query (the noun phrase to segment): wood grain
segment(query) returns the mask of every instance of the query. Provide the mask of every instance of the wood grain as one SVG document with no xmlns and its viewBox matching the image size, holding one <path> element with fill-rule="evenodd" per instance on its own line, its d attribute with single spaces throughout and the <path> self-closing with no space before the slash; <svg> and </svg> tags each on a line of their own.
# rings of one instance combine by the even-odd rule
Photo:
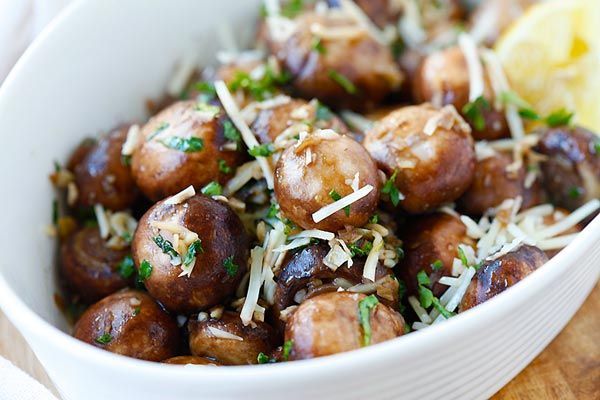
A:
<svg viewBox="0 0 600 400">
<path fill-rule="evenodd" d="M 542 399 L 559 400 L 600 400 L 600 286 L 597 286 L 569 324 L 553 342 L 520 374 L 492 398 L 492 400 L 537 400 Z M 23 338 L 0 311 L 0 354 L 37 379 L 56 393 L 47 375 Z"/>
</svg>

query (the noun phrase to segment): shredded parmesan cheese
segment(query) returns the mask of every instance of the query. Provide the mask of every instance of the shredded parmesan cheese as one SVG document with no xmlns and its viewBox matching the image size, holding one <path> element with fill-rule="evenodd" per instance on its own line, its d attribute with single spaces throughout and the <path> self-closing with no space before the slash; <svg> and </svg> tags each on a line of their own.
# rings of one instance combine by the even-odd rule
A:
<svg viewBox="0 0 600 400">
<path fill-rule="evenodd" d="M 331 204 L 329 204 L 312 214 L 313 221 L 317 223 L 350 205 L 366 196 L 374 189 L 373 186 L 368 184 L 362 188 L 357 191 L 345 196 Z"/>
<path fill-rule="evenodd" d="M 179 204 L 194 196 L 196 193 L 194 187 L 191 185 L 185 189 L 174 195 L 168 198 L 164 201 L 164 204 L 170 205 L 174 205 Z"/>
<path fill-rule="evenodd" d="M 211 333 L 210 334 L 217 338 L 222 339 L 230 340 L 243 341 L 243 338 L 239 336 L 212 326 L 207 326 L 207 330 Z"/>
<path fill-rule="evenodd" d="M 258 301 L 261 285 L 262 287 L 262 267 L 264 255 L 264 249 L 261 247 L 256 247 L 251 250 L 251 259 L 250 276 L 248 290 L 244 304 L 240 313 L 240 317 L 244 325 L 247 326 L 252 320 L 253 314 Z"/>
<path fill-rule="evenodd" d="M 135 149 L 139 142 L 140 133 L 141 133 L 139 125 L 135 124 L 130 126 L 126 139 L 122 146 L 121 155 L 128 156 L 132 155 Z"/>
<path fill-rule="evenodd" d="M 106 239 L 109 237 L 110 232 L 110 228 L 109 223 L 104 207 L 100 204 L 95 204 L 94 209 L 100 233 L 101 238 Z"/>
<path fill-rule="evenodd" d="M 469 74 L 469 101 L 474 101 L 484 94 L 484 78 L 482 66 L 479 57 L 477 46 L 471 37 L 465 33 L 461 33 L 458 38 L 458 43 L 465 57 Z"/>
</svg>

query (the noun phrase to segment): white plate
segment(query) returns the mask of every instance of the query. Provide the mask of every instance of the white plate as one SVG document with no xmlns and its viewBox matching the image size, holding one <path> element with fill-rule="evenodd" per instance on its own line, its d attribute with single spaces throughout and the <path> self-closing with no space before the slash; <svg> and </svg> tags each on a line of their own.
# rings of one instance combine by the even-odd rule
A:
<svg viewBox="0 0 600 400">
<path fill-rule="evenodd" d="M 485 399 L 494 393 L 526 366 L 562 329 L 594 286 L 600 274 L 600 218 L 596 218 L 570 246 L 527 279 L 488 302 L 442 324 L 381 344 L 353 352 L 319 359 L 262 366 L 218 368 L 170 366 L 134 360 L 106 352 L 73 339 L 52 300 L 55 290 L 54 241 L 43 234 L 43 227 L 50 222 L 52 190 L 47 178 L 54 159 L 64 160 L 82 137 L 110 128 L 120 122 L 144 118 L 144 99 L 162 94 L 176 61 L 192 50 L 209 63 L 218 47 L 217 25 L 228 25 L 247 39 L 254 24 L 258 1 L 210 0 L 99 0 L 74 3 L 28 50 L 0 90 L 0 128 L 2 132 L 0 156 L 1 208 L 0 273 L 0 306 L 26 338 L 60 391 L 70 400 L 126 399 L 130 400 L 247 399 L 399 399 Z"/>
</svg>

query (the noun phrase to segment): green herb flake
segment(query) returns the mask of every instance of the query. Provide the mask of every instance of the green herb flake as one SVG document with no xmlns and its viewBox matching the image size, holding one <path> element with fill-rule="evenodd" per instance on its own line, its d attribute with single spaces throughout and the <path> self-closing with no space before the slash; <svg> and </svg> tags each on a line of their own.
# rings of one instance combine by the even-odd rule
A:
<svg viewBox="0 0 600 400">
<path fill-rule="evenodd" d="M 217 106 L 208 104 L 205 102 L 199 102 L 194 107 L 195 111 L 203 112 L 208 113 L 212 115 L 216 115 L 220 112 L 220 108 Z"/>
<path fill-rule="evenodd" d="M 457 251 L 458 254 L 462 264 L 466 267 L 468 266 L 468 260 L 462 248 L 462 247 L 458 246 Z"/>
<path fill-rule="evenodd" d="M 229 166 L 228 166 L 226 161 L 222 159 L 219 159 L 218 162 L 218 167 L 219 171 L 225 174 L 228 174 L 232 172 L 232 168 Z"/>
<path fill-rule="evenodd" d="M 227 120 L 223 122 L 223 133 L 225 138 L 231 141 L 236 142 L 240 142 L 241 140 L 241 135 L 240 133 L 231 121 Z"/>
<path fill-rule="evenodd" d="M 106 333 L 96 338 L 95 341 L 96 343 L 105 345 L 109 343 L 113 340 L 113 338 L 110 334 Z"/>
<path fill-rule="evenodd" d="M 279 205 L 276 203 L 271 203 L 267 213 L 266 218 L 276 218 L 279 211 Z"/>
<path fill-rule="evenodd" d="M 274 153 L 274 148 L 272 144 L 270 143 L 265 143 L 254 147 L 248 150 L 248 152 L 251 156 L 256 157 L 268 157 Z"/>
<path fill-rule="evenodd" d="M 215 181 L 212 181 L 209 183 L 201 189 L 201 193 L 207 196 L 217 196 L 222 194 L 222 187 L 219 183 Z"/>
<path fill-rule="evenodd" d="M 131 166 L 131 155 L 121 155 L 121 161 L 122 165 L 126 166 L 127 167 Z"/>
<path fill-rule="evenodd" d="M 374 224 L 378 224 L 379 222 L 379 216 L 376 212 L 375 214 L 373 214 L 369 220 L 369 223 Z"/>
<path fill-rule="evenodd" d="M 569 111 L 565 109 L 562 109 L 555 111 L 548 115 L 545 119 L 546 124 L 551 127 L 563 126 L 570 125 L 573 117 L 574 113 Z"/>
<path fill-rule="evenodd" d="M 456 314 L 449 311 L 442 305 L 438 298 L 434 297 L 433 296 L 432 303 L 433 305 L 443 317 L 447 319 L 455 315 L 457 315 Z"/>
<path fill-rule="evenodd" d="M 54 169 L 55 173 L 57 173 L 61 171 L 62 167 L 58 161 L 56 160 L 53 161 Z"/>
<path fill-rule="evenodd" d="M 172 136 L 160 141 L 164 146 L 169 148 L 187 153 L 197 152 L 201 151 L 204 147 L 204 142 L 202 138 L 194 137 L 184 138 L 176 136 Z"/>
<path fill-rule="evenodd" d="M 399 259 L 400 260 L 401 260 L 405 257 L 405 253 L 402 247 L 401 246 L 397 246 L 399 247 L 396 247 L 396 252 Z"/>
<path fill-rule="evenodd" d="M 303 11 L 304 7 L 304 0 L 289 0 L 281 7 L 280 14 L 285 17 L 292 19 L 296 17 Z"/>
<path fill-rule="evenodd" d="M 579 198 L 583 195 L 583 191 L 584 192 L 582 188 L 577 186 L 573 186 L 568 189 L 568 196 L 573 199 L 575 199 Z"/>
<path fill-rule="evenodd" d="M 120 275 L 125 279 L 126 279 L 130 278 L 133 274 L 135 270 L 134 267 L 134 263 L 132 258 L 131 255 L 126 255 L 119 263 L 117 267 L 117 269 Z"/>
<path fill-rule="evenodd" d="M 382 189 L 381 192 L 388 195 L 394 207 L 398 205 L 401 199 L 401 195 L 397 188 L 395 184 L 395 180 L 397 175 L 397 170 L 394 170 L 392 176 L 387 180 Z"/>
<path fill-rule="evenodd" d="M 354 95 L 358 93 L 357 87 L 345 76 L 334 69 L 329 69 L 328 74 L 329 78 L 331 79 L 344 89 L 348 93 Z"/>
<path fill-rule="evenodd" d="M 261 352 L 260 352 L 257 357 L 257 360 L 258 364 L 263 364 L 274 363 L 277 361 L 273 358 L 268 357 L 265 353 Z"/>
<path fill-rule="evenodd" d="M 216 90 L 212 82 L 203 81 L 199 81 L 194 84 L 194 89 L 200 93 L 199 100 L 206 102 L 213 100 L 216 96 Z"/>
<path fill-rule="evenodd" d="M 316 109 L 316 114 L 315 116 L 317 121 L 328 121 L 332 119 L 333 118 L 333 114 L 331 110 L 326 106 L 320 102 L 318 102 Z"/>
<path fill-rule="evenodd" d="M 592 145 L 593 151 L 596 155 L 600 155 L 600 141 L 597 141 Z"/>
<path fill-rule="evenodd" d="M 148 279 L 151 275 L 153 268 L 149 261 L 145 260 L 143 260 L 139 267 L 138 276 L 139 278 L 142 282 Z"/>
<path fill-rule="evenodd" d="M 490 103 L 482 96 L 480 96 L 473 101 L 468 103 L 462 108 L 462 112 L 465 116 L 472 124 L 474 128 L 478 131 L 482 131 L 485 127 L 485 121 L 484 112 L 491 109 Z"/>
<path fill-rule="evenodd" d="M 431 284 L 430 278 L 424 270 L 422 270 L 418 272 L 416 277 L 419 285 L 428 286 Z"/>
<path fill-rule="evenodd" d="M 418 287 L 419 300 L 422 307 L 426 309 L 430 307 L 432 305 L 434 297 L 432 291 L 428 288 L 424 286 L 420 285 Z"/>
<path fill-rule="evenodd" d="M 366 346 L 370 345 L 371 341 L 371 333 L 372 335 L 370 319 L 371 315 L 371 311 L 376 307 L 379 302 L 375 295 L 372 294 L 359 301 L 358 309 L 359 307 L 359 321 L 361 325 L 363 333 L 363 337 L 362 346 Z"/>
<path fill-rule="evenodd" d="M 443 267 L 443 263 L 440 259 L 436 259 L 432 264 L 431 262 L 431 268 L 435 271 L 440 271 Z"/>
<path fill-rule="evenodd" d="M 169 255 L 170 259 L 180 261 L 180 254 L 174 249 L 173 245 L 170 241 L 165 239 L 162 235 L 158 234 L 160 235 L 153 237 L 154 243 L 161 249 L 163 253 Z"/>
<path fill-rule="evenodd" d="M 133 316 L 137 316 L 141 312 L 141 308 L 142 307 L 139 306 L 135 307 L 133 312 Z"/>
<path fill-rule="evenodd" d="M 185 266 L 189 266 L 195 259 L 197 255 L 204 252 L 204 250 L 201 243 L 201 240 L 197 240 L 190 244 L 187 251 L 187 252 L 183 261 L 183 265 Z"/>
<path fill-rule="evenodd" d="M 357 256 L 361 257 L 368 256 L 368 255 L 372 249 L 372 242 L 368 241 L 365 241 L 361 247 L 354 243 L 349 244 L 348 247 L 351 253 L 352 257 L 356 257 Z"/>
<path fill-rule="evenodd" d="M 162 121 L 152 134 L 150 134 L 146 140 L 146 141 L 150 141 L 163 131 L 169 127 L 170 125 L 169 123 Z"/>
<path fill-rule="evenodd" d="M 58 202 L 57 200 L 53 200 L 52 203 L 52 223 L 55 225 L 57 225 L 59 216 L 59 209 Z"/>
<path fill-rule="evenodd" d="M 263 76 L 258 79 L 254 79 L 246 72 L 242 71 L 238 71 L 229 85 L 230 91 L 235 91 L 242 90 L 246 92 L 256 100 L 261 101 L 275 93 L 278 86 L 282 86 L 288 83 L 291 79 L 291 75 L 286 72 L 276 73 L 273 68 L 267 65 Z"/>
<path fill-rule="evenodd" d="M 330 198 L 331 198 L 335 201 L 337 201 L 341 199 L 343 197 L 334 189 L 332 189 L 329 193 Z M 349 217 L 350 215 L 350 205 L 347 206 L 343 208 L 346 216 Z"/>
<path fill-rule="evenodd" d="M 233 260 L 234 256 L 229 256 L 231 257 L 226 258 L 223 263 L 223 266 L 228 276 L 232 277 L 236 275 L 238 271 L 239 267 Z"/>
<path fill-rule="evenodd" d="M 291 351 L 293 347 L 294 342 L 293 340 L 289 340 L 285 342 L 282 348 L 282 358 L 284 361 L 288 361 Z"/>
<path fill-rule="evenodd" d="M 320 54 L 325 54 L 326 50 L 320 37 L 313 37 L 311 44 L 311 48 L 315 51 Z"/>
</svg>

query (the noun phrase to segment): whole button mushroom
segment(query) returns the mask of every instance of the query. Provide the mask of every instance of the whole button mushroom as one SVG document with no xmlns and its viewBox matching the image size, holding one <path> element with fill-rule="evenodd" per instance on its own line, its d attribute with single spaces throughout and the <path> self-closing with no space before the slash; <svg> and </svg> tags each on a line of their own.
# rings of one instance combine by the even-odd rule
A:
<svg viewBox="0 0 600 400">
<path fill-rule="evenodd" d="M 163 361 L 163 363 L 175 365 L 191 365 L 212 366 L 217 366 L 222 365 L 217 361 L 206 357 L 190 356 L 176 356 Z"/>
<path fill-rule="evenodd" d="M 467 236 L 466 226 L 456 217 L 443 213 L 434 213 L 430 215 L 418 217 L 410 221 L 405 225 L 409 228 L 402 232 L 403 246 L 405 256 L 396 268 L 399 275 L 406 284 L 408 294 L 417 294 L 417 274 L 422 270 L 426 272 L 431 282 L 433 294 L 437 297 L 441 296 L 448 287 L 437 282 L 443 276 L 452 276 L 452 267 L 454 258 L 458 258 L 458 245 L 474 246 L 473 240 Z"/>
<path fill-rule="evenodd" d="M 287 321 L 285 333 L 285 342 L 290 344 L 289 360 L 308 359 L 358 349 L 362 347 L 386 341 L 402 335 L 404 331 L 404 320 L 400 314 L 377 301 L 376 297 L 372 295 L 367 297 L 363 294 L 344 292 L 331 292 L 314 297 L 303 302 Z"/>
<path fill-rule="evenodd" d="M 132 242 L 132 255 L 139 272 L 146 278 L 144 282 L 150 294 L 171 311 L 183 314 L 193 313 L 218 304 L 234 293 L 247 268 L 249 240 L 239 217 L 226 205 L 203 195 L 195 195 L 180 202 L 171 197 L 159 202 L 149 209 L 140 220 Z"/>
<path fill-rule="evenodd" d="M 132 170 L 135 181 L 145 195 L 155 201 L 176 193 L 191 185 L 198 189 L 213 181 L 224 183 L 230 177 L 236 167 L 244 161 L 245 155 L 236 149 L 236 145 L 231 149 L 225 145 L 231 141 L 226 136 L 232 137 L 231 132 L 238 134 L 220 106 L 193 101 L 181 101 L 173 104 L 153 117 L 142 129 L 140 140 L 132 155 Z"/>
<path fill-rule="evenodd" d="M 122 147 L 127 137 L 129 126 L 125 125 L 100 138 L 95 145 L 91 146 L 84 144 L 78 148 L 69 164 L 74 164 L 75 183 L 78 189 L 78 204 L 84 207 L 89 207 L 99 203 L 109 210 L 122 210 L 131 206 L 136 199 L 138 192 L 133 179 L 130 167 L 121 155 Z"/>
<path fill-rule="evenodd" d="M 464 107 L 469 103 L 470 79 L 466 60 L 463 52 L 460 47 L 452 47 L 432 53 L 422 60 L 413 80 L 413 91 L 417 102 L 430 102 L 438 106 L 453 105 L 459 112 L 463 112 Z M 487 102 L 479 106 L 484 122 L 481 126 L 469 120 L 473 129 L 472 134 L 475 140 L 493 140 L 509 136 L 509 129 L 502 112 L 494 109 L 491 104 L 493 97 L 491 87 L 487 79 L 484 79 L 484 97 Z"/>
<path fill-rule="evenodd" d="M 274 336 L 272 328 L 266 323 L 259 321 L 255 321 L 251 324 L 244 326 L 238 313 L 226 311 L 218 318 L 208 318 L 204 320 L 191 319 L 188 324 L 190 349 L 193 355 L 198 356 L 214 358 L 227 365 L 235 365 L 256 364 L 259 353 L 270 353 L 274 348 Z"/>
<path fill-rule="evenodd" d="M 522 209 L 530 208 L 543 202 L 545 195 L 540 180 L 536 178 L 530 184 L 526 183 L 527 174 L 525 166 L 520 166 L 515 169 L 511 168 L 513 164 L 513 157 L 505 153 L 498 153 L 477 162 L 474 179 L 470 187 L 457 202 L 457 206 L 463 213 L 471 215 L 482 215 L 490 208 L 499 206 L 504 200 L 520 196 L 523 200 Z"/>
<path fill-rule="evenodd" d="M 459 308 L 460 312 L 464 311 L 484 302 L 514 285 L 548 261 L 548 258 L 544 252 L 535 246 L 523 245 L 515 250 L 486 263 L 480 267 L 470 284 L 462 300 Z"/>
<path fill-rule="evenodd" d="M 151 361 L 161 361 L 176 355 L 180 347 L 180 333 L 175 321 L 157 302 L 144 292 L 133 290 L 124 290 L 111 295 L 93 305 L 83 314 L 74 327 L 74 336 L 78 339 L 108 351 L 135 358 Z"/>
<path fill-rule="evenodd" d="M 298 95 L 308 99 L 317 98 L 325 103 L 337 108 L 369 109 L 381 102 L 389 93 L 399 88 L 404 77 L 393 59 L 389 47 L 379 42 L 350 15 L 342 15 L 336 11 L 329 11 L 322 14 L 314 12 L 305 12 L 289 22 L 291 34 L 285 35 L 275 27 L 268 29 L 268 44 L 272 53 L 280 62 L 285 70 L 291 74 L 293 88 Z"/>
<path fill-rule="evenodd" d="M 407 106 L 392 112 L 380 120 L 366 133 L 364 145 L 378 165 L 390 179 L 382 191 L 390 193 L 393 186 L 397 189 L 399 204 L 407 213 L 418 214 L 433 210 L 443 204 L 456 200 L 470 186 L 474 176 L 476 159 L 469 127 L 451 105 L 439 110 L 428 104 L 423 104 L 418 106 Z M 392 202 L 397 203 L 393 197 Z"/>
<path fill-rule="evenodd" d="M 120 263 L 127 262 L 126 258 L 129 253 L 129 249 L 115 249 L 108 247 L 106 241 L 101 237 L 98 227 L 84 227 L 70 235 L 61 246 L 61 254 L 60 271 L 68 286 L 72 290 L 87 303 L 93 303 L 127 286 L 132 282 L 130 278 L 133 272 L 133 264 L 128 265 L 129 271 L 120 271 Z"/>
<path fill-rule="evenodd" d="M 380 182 L 376 166 L 366 150 L 358 143 L 352 139 L 329 130 L 320 130 L 301 138 L 298 144 L 285 150 L 278 162 L 275 172 L 275 193 L 282 211 L 286 217 L 305 229 L 321 229 L 334 232 L 348 226 L 361 226 L 367 223 L 377 207 Z M 323 219 L 316 221 L 312 214 L 345 196 L 353 193 L 357 190 L 363 190 L 368 193 L 347 207 Z M 367 185 L 373 187 L 368 190 Z"/>
<path fill-rule="evenodd" d="M 536 150 L 547 157 L 541 164 L 543 183 L 553 204 L 560 206 L 572 211 L 590 200 L 600 197 L 600 138 L 592 132 L 582 127 L 575 127 L 563 126 L 548 129 L 543 133 Z"/>
</svg>

